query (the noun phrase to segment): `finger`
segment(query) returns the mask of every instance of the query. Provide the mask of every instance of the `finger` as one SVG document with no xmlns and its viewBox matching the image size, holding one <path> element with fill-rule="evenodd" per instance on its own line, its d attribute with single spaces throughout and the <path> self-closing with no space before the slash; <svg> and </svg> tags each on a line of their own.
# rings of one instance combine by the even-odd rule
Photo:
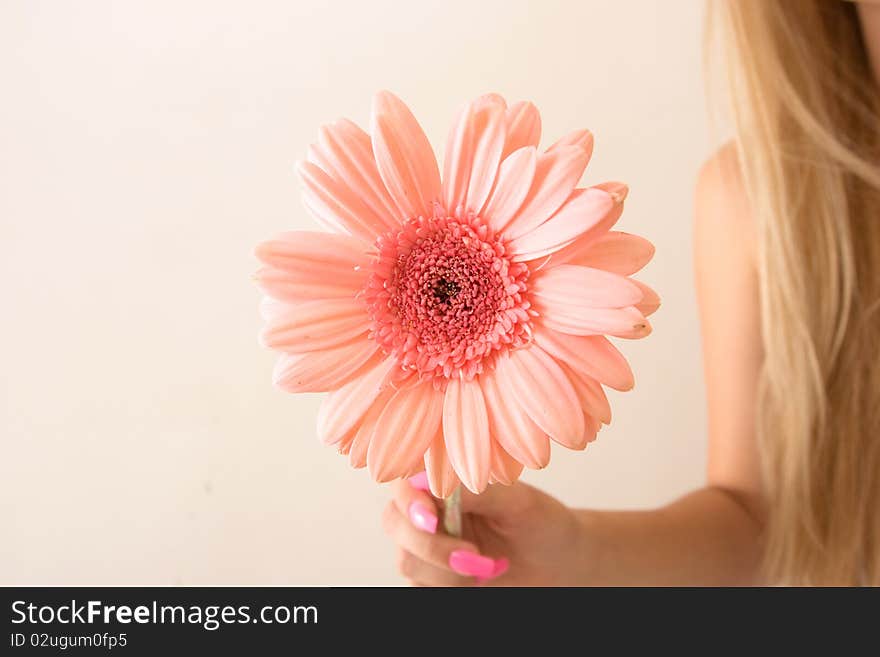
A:
<svg viewBox="0 0 880 657">
<path fill-rule="evenodd" d="M 413 525 L 419 529 L 430 534 L 436 533 L 438 526 L 438 508 L 436 500 L 426 491 L 417 489 L 407 480 L 396 480 L 392 485 L 394 504 L 401 513 L 408 518 Z"/>
<path fill-rule="evenodd" d="M 442 569 L 450 570 L 450 556 L 454 553 L 460 553 L 465 552 L 478 555 L 477 547 L 464 540 L 441 533 L 431 534 L 416 528 L 400 511 L 396 504 L 392 502 L 387 505 L 384 511 L 382 520 L 383 528 L 396 545 L 419 559 Z"/>
<path fill-rule="evenodd" d="M 531 507 L 536 501 L 535 488 L 518 481 L 510 485 L 506 485 L 498 483 L 491 484 L 479 495 L 475 494 L 464 488 L 461 491 L 461 507 L 463 512 L 471 513 L 489 518 L 509 518 L 514 517 Z"/>
<path fill-rule="evenodd" d="M 427 472 L 423 470 L 415 475 L 411 476 L 407 480 L 413 488 L 430 492 L 430 486 Z"/>
<path fill-rule="evenodd" d="M 500 558 L 495 561 L 492 573 L 487 577 L 477 577 L 476 580 L 477 585 L 484 586 L 484 585 L 501 586 L 505 586 L 505 580 L 504 576 L 509 570 L 510 563 L 508 559 L 504 558 Z"/>
<path fill-rule="evenodd" d="M 397 566 L 400 573 L 412 586 L 423 587 L 451 587 L 474 586 L 477 582 L 476 578 L 459 575 L 445 568 L 439 568 L 422 560 L 402 549 L 398 549 Z"/>
</svg>

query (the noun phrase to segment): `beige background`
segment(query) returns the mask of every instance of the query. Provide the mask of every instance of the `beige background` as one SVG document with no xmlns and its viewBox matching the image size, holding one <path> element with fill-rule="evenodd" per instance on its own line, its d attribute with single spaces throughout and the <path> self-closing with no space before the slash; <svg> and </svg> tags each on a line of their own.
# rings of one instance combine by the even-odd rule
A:
<svg viewBox="0 0 880 657">
<path fill-rule="evenodd" d="M 258 293 L 251 283 L 253 244 L 279 230 L 314 227 L 300 204 L 292 167 L 323 122 L 345 115 L 366 125 L 372 92 L 389 87 L 410 103 L 436 147 L 442 144 L 455 107 L 476 94 L 495 89 L 513 100 L 529 97 L 542 109 L 547 140 L 580 125 L 597 134 L 595 156 L 584 180 L 624 179 L 633 187 L 621 227 L 654 240 L 658 256 L 643 274 L 665 299 L 650 339 L 622 345 L 637 374 L 636 391 L 612 396 L 616 420 L 585 453 L 555 452 L 550 469 L 525 476 L 573 505 L 633 507 L 659 504 L 701 483 L 705 452 L 704 411 L 690 257 L 690 200 L 696 168 L 708 152 L 699 49 L 703 7 L 697 1 L 430 0 L 410 1 L 142 2 L 6 0 L 0 4 L 0 367 L 0 583 L 400 583 L 378 517 L 388 493 L 315 440 L 313 428 L 318 396 L 290 397 L 270 387 L 272 355 L 258 347 Z"/>
</svg>

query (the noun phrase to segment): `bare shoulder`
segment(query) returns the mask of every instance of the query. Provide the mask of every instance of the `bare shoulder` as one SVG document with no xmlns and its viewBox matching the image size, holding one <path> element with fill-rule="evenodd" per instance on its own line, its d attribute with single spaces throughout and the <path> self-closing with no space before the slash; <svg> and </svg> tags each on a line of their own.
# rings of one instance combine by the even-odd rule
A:
<svg viewBox="0 0 880 657">
<path fill-rule="evenodd" d="M 723 244 L 726 250 L 735 249 L 739 254 L 727 253 L 728 256 L 737 255 L 752 258 L 756 241 L 756 224 L 752 213 L 736 147 L 730 142 L 719 149 L 702 165 L 697 178 L 694 207 L 695 211 L 695 247 L 706 254 L 714 251 Z"/>
<path fill-rule="evenodd" d="M 695 197 L 694 248 L 695 281 L 700 320 L 709 422 L 708 479 L 711 485 L 736 493 L 737 498 L 755 513 L 762 493 L 760 470 L 754 419 L 757 402 L 756 395 L 763 355 L 760 318 L 759 279 L 754 256 L 756 251 L 755 226 L 736 150 L 731 144 L 721 149 L 703 165 L 698 178 Z"/>
</svg>

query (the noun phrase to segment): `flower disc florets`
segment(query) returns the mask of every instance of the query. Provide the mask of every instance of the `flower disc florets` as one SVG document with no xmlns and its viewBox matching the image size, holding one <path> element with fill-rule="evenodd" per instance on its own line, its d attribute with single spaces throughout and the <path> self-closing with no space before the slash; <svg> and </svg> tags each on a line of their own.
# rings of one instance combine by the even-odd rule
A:
<svg viewBox="0 0 880 657">
<path fill-rule="evenodd" d="M 505 245 L 477 215 L 458 213 L 452 217 L 438 204 L 433 216 L 411 219 L 398 230 L 384 234 L 377 240 L 378 256 L 373 264 L 366 295 L 372 321 L 372 337 L 388 352 L 397 357 L 404 368 L 416 370 L 425 377 L 445 379 L 455 376 L 471 379 L 504 350 L 521 346 L 528 342 L 530 334 L 529 304 L 525 297 L 529 268 L 523 263 L 513 263 L 505 254 Z"/>
</svg>

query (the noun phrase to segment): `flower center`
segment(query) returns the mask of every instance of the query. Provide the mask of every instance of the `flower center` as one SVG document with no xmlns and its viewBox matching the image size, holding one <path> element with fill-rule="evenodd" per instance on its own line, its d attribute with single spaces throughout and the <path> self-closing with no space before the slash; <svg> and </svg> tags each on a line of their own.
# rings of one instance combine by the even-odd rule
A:
<svg viewBox="0 0 880 657">
<path fill-rule="evenodd" d="M 457 295 L 460 290 L 458 283 L 453 280 L 448 280 L 441 277 L 434 283 L 433 292 L 436 298 L 442 303 L 446 303 Z"/>
<path fill-rule="evenodd" d="M 378 256 L 373 263 L 365 294 L 372 321 L 371 336 L 406 369 L 418 371 L 420 375 L 444 380 L 454 376 L 473 378 L 505 350 L 522 346 L 529 341 L 531 312 L 525 296 L 528 267 L 523 263 L 514 263 L 506 255 L 505 245 L 477 215 L 450 216 L 438 205 L 432 217 L 411 219 L 398 230 L 382 235 L 377 241 Z"/>
</svg>

